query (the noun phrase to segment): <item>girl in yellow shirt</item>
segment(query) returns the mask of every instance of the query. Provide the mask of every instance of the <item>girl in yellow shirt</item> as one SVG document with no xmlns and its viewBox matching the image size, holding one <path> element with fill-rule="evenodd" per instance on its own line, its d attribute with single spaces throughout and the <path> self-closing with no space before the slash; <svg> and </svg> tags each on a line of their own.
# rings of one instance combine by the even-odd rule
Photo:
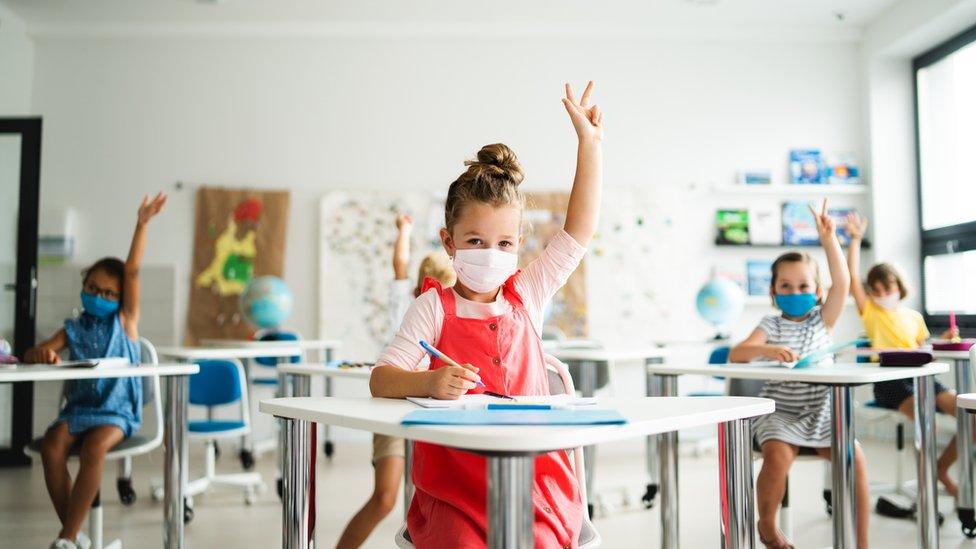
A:
<svg viewBox="0 0 976 549">
<path fill-rule="evenodd" d="M 884 349 L 915 349 L 923 345 L 930 334 L 920 313 L 902 305 L 902 301 L 908 296 L 908 289 L 897 269 L 889 263 L 880 263 L 871 267 L 863 285 L 858 277 L 860 254 L 860 246 L 868 220 L 853 212 L 847 219 L 847 229 L 851 237 L 848 253 L 848 263 L 851 281 L 851 293 L 854 298 L 866 332 L 873 348 Z M 900 411 L 909 418 L 913 418 L 914 388 L 912 379 L 876 383 L 873 388 L 875 401 L 879 406 Z M 957 493 L 957 487 L 948 474 L 949 467 L 955 462 L 957 456 L 955 439 L 952 439 L 937 462 L 939 480 L 943 483 L 947 491 L 955 497 Z M 938 411 L 956 417 L 956 393 L 936 381 L 936 404 Z"/>
</svg>

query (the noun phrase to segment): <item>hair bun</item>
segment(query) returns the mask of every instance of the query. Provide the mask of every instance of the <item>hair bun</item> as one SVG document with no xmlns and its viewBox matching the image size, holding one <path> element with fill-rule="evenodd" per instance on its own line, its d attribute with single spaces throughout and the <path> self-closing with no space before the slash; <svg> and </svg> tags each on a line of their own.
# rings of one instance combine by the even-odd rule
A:
<svg viewBox="0 0 976 549">
<path fill-rule="evenodd" d="M 518 185 L 524 180 L 524 172 L 514 152 L 507 145 L 500 143 L 484 145 L 477 153 L 477 160 L 464 162 L 470 172 L 476 172 L 476 176 L 488 176 L 492 178 L 502 178 L 514 185 Z"/>
</svg>

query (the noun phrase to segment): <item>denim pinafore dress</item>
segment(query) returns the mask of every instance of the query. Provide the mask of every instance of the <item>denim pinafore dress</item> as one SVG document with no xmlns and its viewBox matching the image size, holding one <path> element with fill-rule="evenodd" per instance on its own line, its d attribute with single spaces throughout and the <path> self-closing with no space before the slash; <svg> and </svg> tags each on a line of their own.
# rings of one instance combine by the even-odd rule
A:
<svg viewBox="0 0 976 549">
<path fill-rule="evenodd" d="M 78 435 L 94 427 L 105 425 L 117 425 L 127 438 L 138 430 L 141 422 L 142 396 L 141 377 L 122 377 L 115 378 L 73 380 L 66 383 L 65 390 L 66 403 L 55 424 L 64 421 L 72 435 Z M 65 320 L 64 327 L 71 360 L 78 360 L 111 357 L 127 358 L 133 364 L 139 363 L 141 354 L 139 343 L 128 338 L 117 313 L 104 320 L 84 312 L 79 318 Z"/>
</svg>

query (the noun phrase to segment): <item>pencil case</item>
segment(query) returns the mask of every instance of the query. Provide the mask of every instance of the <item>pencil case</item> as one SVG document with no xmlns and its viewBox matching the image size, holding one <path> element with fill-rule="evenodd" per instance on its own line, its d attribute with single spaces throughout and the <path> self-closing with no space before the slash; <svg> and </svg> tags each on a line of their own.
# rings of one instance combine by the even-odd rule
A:
<svg viewBox="0 0 976 549">
<path fill-rule="evenodd" d="M 959 342 L 943 341 L 933 342 L 931 347 L 935 350 L 944 351 L 968 351 L 974 345 L 974 340 L 964 340 Z"/>
<path fill-rule="evenodd" d="M 913 351 L 908 350 L 904 351 L 883 351 L 879 353 L 880 363 L 881 366 L 897 367 L 918 367 L 932 362 L 933 356 L 931 352 L 925 351 Z"/>
</svg>

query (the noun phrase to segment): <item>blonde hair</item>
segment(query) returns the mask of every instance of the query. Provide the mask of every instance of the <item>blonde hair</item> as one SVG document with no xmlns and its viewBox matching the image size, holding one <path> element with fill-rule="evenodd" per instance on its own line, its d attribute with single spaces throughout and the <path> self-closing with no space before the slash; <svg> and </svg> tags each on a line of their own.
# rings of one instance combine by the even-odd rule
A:
<svg viewBox="0 0 976 549">
<path fill-rule="evenodd" d="M 477 154 L 477 159 L 465 161 L 467 168 L 450 186 L 445 205 L 445 222 L 447 230 L 451 231 L 461 215 L 463 208 L 471 202 L 480 202 L 496 207 L 511 205 L 523 210 L 526 200 L 518 187 L 524 178 L 524 172 L 514 152 L 505 144 L 497 143 L 483 146 Z"/>
<path fill-rule="evenodd" d="M 873 266 L 867 273 L 866 282 L 869 289 L 873 290 L 875 285 L 879 283 L 886 288 L 892 285 L 896 285 L 899 291 L 900 299 L 905 299 L 909 293 L 908 287 L 896 266 L 889 263 L 880 263 Z"/>
<path fill-rule="evenodd" d="M 435 279 L 444 286 L 453 286 L 456 280 L 456 277 L 451 260 L 444 253 L 432 253 L 424 257 L 420 264 L 418 272 L 418 282 L 416 288 L 419 291 L 423 286 L 425 278 L 430 277 Z"/>
<path fill-rule="evenodd" d="M 817 261 L 809 254 L 805 252 L 791 251 L 780 255 L 773 263 L 771 269 L 771 276 L 770 291 L 774 296 L 776 293 L 775 288 L 779 266 L 785 263 L 803 263 L 811 266 L 813 270 L 815 285 L 816 283 L 816 290 L 823 290 L 823 284 Z M 823 297 L 818 297 L 817 303 L 822 305 Z"/>
</svg>

